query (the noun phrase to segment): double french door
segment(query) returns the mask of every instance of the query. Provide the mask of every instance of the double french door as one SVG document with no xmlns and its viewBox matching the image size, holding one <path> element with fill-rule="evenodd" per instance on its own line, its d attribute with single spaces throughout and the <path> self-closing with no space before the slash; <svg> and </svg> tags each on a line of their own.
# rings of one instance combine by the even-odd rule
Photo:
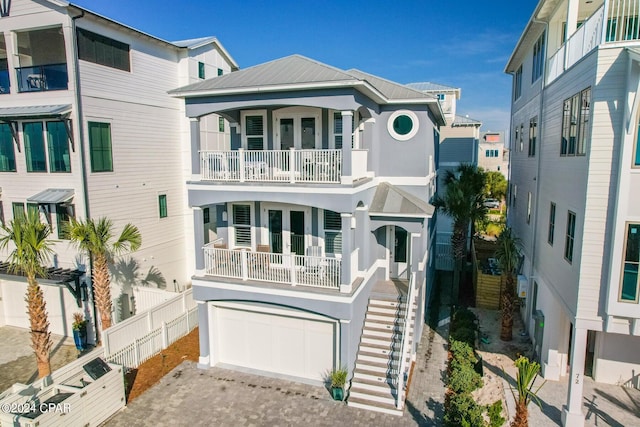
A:
<svg viewBox="0 0 640 427">
<path fill-rule="evenodd" d="M 307 245 L 306 237 L 309 233 L 309 222 L 310 212 L 306 208 L 300 208 L 266 207 L 263 212 L 263 218 L 267 226 L 266 231 L 268 234 L 267 240 L 269 244 L 270 252 L 275 253 L 284 254 L 305 255 L 305 249 Z"/>
</svg>

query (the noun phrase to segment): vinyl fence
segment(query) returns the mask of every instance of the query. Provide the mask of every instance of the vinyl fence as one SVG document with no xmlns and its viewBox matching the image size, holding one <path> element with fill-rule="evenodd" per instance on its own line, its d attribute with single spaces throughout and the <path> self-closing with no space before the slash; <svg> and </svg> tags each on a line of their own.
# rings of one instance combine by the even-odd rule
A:
<svg viewBox="0 0 640 427">
<path fill-rule="evenodd" d="M 136 368 L 142 363 L 159 353 L 171 344 L 187 334 L 197 326 L 197 308 L 192 296 L 192 288 L 161 304 L 113 326 L 102 333 L 102 340 L 104 348 L 104 357 L 107 361 L 122 365 L 128 369 Z"/>
</svg>

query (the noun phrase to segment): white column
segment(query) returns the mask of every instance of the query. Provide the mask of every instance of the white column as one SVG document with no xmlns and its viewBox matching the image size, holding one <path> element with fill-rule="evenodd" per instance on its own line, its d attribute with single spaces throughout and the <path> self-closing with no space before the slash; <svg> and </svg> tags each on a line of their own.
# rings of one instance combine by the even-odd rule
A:
<svg viewBox="0 0 640 427">
<path fill-rule="evenodd" d="M 350 184 L 353 182 L 352 171 L 352 132 L 353 134 L 352 123 L 353 111 L 342 111 L 342 154 L 342 171 L 341 182 L 344 184 Z"/>
<path fill-rule="evenodd" d="M 568 0 L 567 7 L 567 13 L 566 34 L 565 41 L 569 39 L 577 30 L 577 24 L 579 5 L 579 0 Z"/>
<path fill-rule="evenodd" d="M 200 151 L 201 147 L 200 134 L 200 118 L 190 118 L 190 129 L 191 151 L 191 172 L 194 176 L 195 180 L 199 180 L 201 171 L 201 158 Z"/>
<path fill-rule="evenodd" d="M 563 426 L 568 427 L 583 427 L 585 424 L 585 416 L 582 411 L 582 407 L 584 380 L 584 368 L 586 356 L 587 334 L 587 329 L 574 329 L 571 346 L 572 350 L 570 365 L 571 365 L 567 401 L 567 405 L 563 407 L 562 418 Z"/>
<path fill-rule="evenodd" d="M 201 369 L 206 369 L 211 366 L 209 332 L 209 310 L 207 302 L 203 301 L 197 301 L 199 337 L 199 341 L 200 353 L 197 367 Z"/>
<path fill-rule="evenodd" d="M 351 213 L 341 213 L 342 250 L 340 288 L 341 292 L 350 292 L 353 278 L 351 276 L 351 254 L 353 250 L 353 243 L 351 225 L 352 219 L 353 217 Z"/>
<path fill-rule="evenodd" d="M 204 253 L 203 246 L 204 248 L 204 229 L 203 210 L 199 207 L 192 207 L 193 217 L 194 242 L 195 266 L 195 274 L 199 276 L 203 276 L 205 272 Z"/>
</svg>

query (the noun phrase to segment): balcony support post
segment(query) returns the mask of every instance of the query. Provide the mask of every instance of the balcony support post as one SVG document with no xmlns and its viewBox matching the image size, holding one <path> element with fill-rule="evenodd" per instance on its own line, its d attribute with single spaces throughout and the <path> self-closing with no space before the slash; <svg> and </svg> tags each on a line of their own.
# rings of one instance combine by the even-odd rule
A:
<svg viewBox="0 0 640 427">
<path fill-rule="evenodd" d="M 246 250 L 242 250 L 240 251 L 241 259 L 241 272 L 243 282 L 248 280 L 248 251 Z"/>
<path fill-rule="evenodd" d="M 352 139 L 353 127 L 352 125 L 353 111 L 342 111 L 342 154 L 342 171 L 341 182 L 344 184 L 350 184 L 353 182 L 352 171 Z"/>
<path fill-rule="evenodd" d="M 353 247 L 353 233 L 351 225 L 352 225 L 353 215 L 350 213 L 341 213 L 342 249 L 340 291 L 343 292 L 350 292 L 353 278 L 351 276 L 352 269 L 351 266 Z"/>
<path fill-rule="evenodd" d="M 296 258 L 295 253 L 290 253 L 289 256 L 290 269 L 291 281 L 291 285 L 296 287 L 297 283 L 296 270 L 295 260 Z"/>
<path fill-rule="evenodd" d="M 203 276 L 205 272 L 204 249 L 205 242 L 204 241 L 204 224 L 203 209 L 200 207 L 192 207 L 193 219 L 194 240 L 195 266 L 195 271 L 197 276 Z"/>
<path fill-rule="evenodd" d="M 245 174 L 245 151 L 243 148 L 239 148 L 238 151 L 239 176 L 240 182 L 245 182 L 246 177 Z"/>
<path fill-rule="evenodd" d="M 291 146 L 289 153 L 289 165 L 290 183 L 295 183 L 295 163 L 296 165 L 295 156 L 295 149 Z"/>
<path fill-rule="evenodd" d="M 197 176 L 197 180 L 201 179 L 199 176 L 201 172 L 201 156 L 200 149 L 201 151 L 200 132 L 200 118 L 190 118 L 190 127 L 191 149 L 191 163 L 192 175 Z"/>
</svg>

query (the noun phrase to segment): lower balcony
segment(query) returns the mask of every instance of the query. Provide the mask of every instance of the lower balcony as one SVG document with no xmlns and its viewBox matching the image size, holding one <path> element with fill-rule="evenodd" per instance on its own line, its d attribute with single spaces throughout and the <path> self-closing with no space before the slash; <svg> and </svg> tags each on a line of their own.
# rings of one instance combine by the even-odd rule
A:
<svg viewBox="0 0 640 427">
<path fill-rule="evenodd" d="M 64 90 L 68 89 L 68 76 L 66 63 L 62 63 L 16 68 L 19 92 L 34 92 L 58 90 Z"/>
<path fill-rule="evenodd" d="M 256 252 L 246 248 L 227 249 L 222 242 L 218 241 L 204 246 L 204 257 L 205 275 L 210 276 L 251 281 L 266 282 L 319 288 L 340 290 L 342 261 L 338 258 L 322 256 L 320 246 L 311 246 L 302 251 L 303 255 L 294 252 L 287 254 L 271 252 L 268 245 L 258 245 Z"/>
</svg>

